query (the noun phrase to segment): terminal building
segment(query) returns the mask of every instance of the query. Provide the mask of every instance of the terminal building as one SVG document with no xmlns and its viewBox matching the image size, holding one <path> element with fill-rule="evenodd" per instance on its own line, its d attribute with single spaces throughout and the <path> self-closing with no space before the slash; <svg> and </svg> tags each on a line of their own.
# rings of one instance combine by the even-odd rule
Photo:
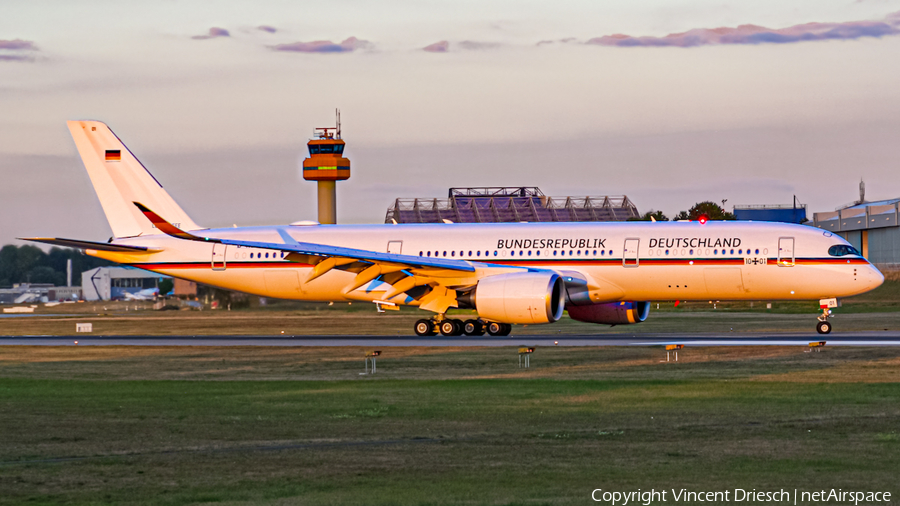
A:
<svg viewBox="0 0 900 506">
<path fill-rule="evenodd" d="M 450 188 L 447 199 L 429 198 L 396 199 L 387 212 L 384 223 L 491 223 L 514 222 L 577 222 L 622 221 L 641 217 L 637 209 L 627 196 L 613 196 L 547 197 L 538 187 L 475 187 L 471 188 Z"/>
<path fill-rule="evenodd" d="M 161 274 L 130 267 L 99 267 L 82 273 L 82 286 L 83 298 L 88 301 L 105 300 L 122 300 L 126 298 L 126 294 L 133 295 L 147 289 L 158 288 L 159 282 L 170 277 Z"/>
<path fill-rule="evenodd" d="M 733 209 L 736 220 L 763 221 L 802 224 L 808 222 L 807 213 L 807 206 L 804 204 L 799 204 L 795 195 L 794 198 L 794 203 L 786 205 L 735 205 Z"/>
<path fill-rule="evenodd" d="M 853 245 L 871 262 L 882 271 L 900 271 L 900 225 L 898 225 L 898 213 L 900 213 L 900 198 L 870 202 L 865 200 L 865 185 L 860 182 L 860 200 L 840 207 L 836 211 L 814 213 L 813 225 L 841 236 Z"/>
</svg>

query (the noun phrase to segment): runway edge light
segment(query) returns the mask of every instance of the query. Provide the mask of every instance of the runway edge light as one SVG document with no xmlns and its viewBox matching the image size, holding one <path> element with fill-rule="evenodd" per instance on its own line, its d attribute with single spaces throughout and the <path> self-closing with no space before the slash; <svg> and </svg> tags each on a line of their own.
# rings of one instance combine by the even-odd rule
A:
<svg viewBox="0 0 900 506">
<path fill-rule="evenodd" d="M 522 346 L 518 348 L 519 368 L 530 368 L 530 355 L 534 352 L 535 348 L 533 347 Z"/>
</svg>

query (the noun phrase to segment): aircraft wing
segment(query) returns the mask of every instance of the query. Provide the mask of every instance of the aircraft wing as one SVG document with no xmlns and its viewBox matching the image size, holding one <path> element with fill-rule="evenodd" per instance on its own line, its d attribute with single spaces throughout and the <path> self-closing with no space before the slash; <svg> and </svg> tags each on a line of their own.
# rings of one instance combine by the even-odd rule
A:
<svg viewBox="0 0 900 506">
<path fill-rule="evenodd" d="M 233 245 L 254 248 L 286 251 L 304 255 L 341 258 L 373 262 L 382 262 L 396 264 L 400 264 L 411 267 L 426 267 L 455 270 L 466 272 L 474 272 L 475 268 L 470 261 L 446 259 L 388 253 L 303 242 L 299 242 L 294 239 L 283 229 L 277 229 L 285 243 L 274 243 L 214 238 L 199 236 L 183 231 L 165 220 L 151 210 L 139 203 L 134 203 L 158 229 L 171 236 L 187 240 Z"/>
<path fill-rule="evenodd" d="M 480 278 L 486 275 L 528 269 L 516 267 L 496 266 L 482 263 L 451 259 L 396 254 L 297 241 L 284 229 L 276 229 L 285 243 L 274 243 L 199 236 L 179 229 L 142 204 L 134 203 L 159 230 L 173 237 L 187 240 L 289 252 L 285 259 L 289 261 L 310 263 L 313 267 L 305 282 L 309 282 L 334 269 L 338 269 L 357 273 L 356 278 L 341 290 L 345 295 L 378 278 L 392 286 L 381 298 L 386 301 L 420 286 L 428 285 L 433 289 L 419 299 L 420 308 L 442 313 L 449 307 L 457 307 L 456 289 L 474 286 Z"/>
</svg>

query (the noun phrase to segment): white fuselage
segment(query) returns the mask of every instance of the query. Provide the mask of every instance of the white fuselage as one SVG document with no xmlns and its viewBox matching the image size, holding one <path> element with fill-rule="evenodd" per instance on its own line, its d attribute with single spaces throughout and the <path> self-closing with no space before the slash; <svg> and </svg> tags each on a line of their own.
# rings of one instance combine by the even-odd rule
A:
<svg viewBox="0 0 900 506">
<path fill-rule="evenodd" d="M 884 282 L 881 273 L 860 255 L 833 256 L 828 253 L 830 246 L 848 244 L 842 238 L 813 227 L 778 223 L 721 222 L 518 223 L 494 224 L 334 225 L 227 228 L 201 231 L 205 237 L 276 243 L 284 242 L 277 229 L 286 230 L 296 241 L 407 255 L 465 260 L 476 263 L 553 270 L 564 275 L 576 273 L 589 281 L 591 302 L 685 300 L 801 300 L 851 296 L 871 290 Z M 180 240 L 163 234 L 116 240 L 116 243 L 163 248 L 161 252 L 141 256 L 88 252 L 156 272 L 232 290 L 278 298 L 315 301 L 378 300 L 391 287 L 378 278 L 348 293 L 345 288 L 351 284 L 356 274 L 337 269 L 306 283 L 312 265 L 289 261 L 278 251 Z M 417 304 L 409 296 L 398 303 Z"/>
</svg>

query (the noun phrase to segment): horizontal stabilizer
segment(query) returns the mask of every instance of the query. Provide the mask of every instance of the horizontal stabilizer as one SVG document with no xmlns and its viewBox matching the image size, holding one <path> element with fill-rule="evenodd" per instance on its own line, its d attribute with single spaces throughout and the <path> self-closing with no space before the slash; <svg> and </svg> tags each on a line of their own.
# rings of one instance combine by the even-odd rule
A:
<svg viewBox="0 0 900 506">
<path fill-rule="evenodd" d="M 124 245 L 78 240 L 59 238 L 41 238 L 20 238 L 18 239 L 80 249 L 89 249 L 101 251 L 122 252 L 141 254 L 145 254 L 154 253 L 162 250 L 158 248 L 152 248 L 137 246 Z"/>
</svg>

